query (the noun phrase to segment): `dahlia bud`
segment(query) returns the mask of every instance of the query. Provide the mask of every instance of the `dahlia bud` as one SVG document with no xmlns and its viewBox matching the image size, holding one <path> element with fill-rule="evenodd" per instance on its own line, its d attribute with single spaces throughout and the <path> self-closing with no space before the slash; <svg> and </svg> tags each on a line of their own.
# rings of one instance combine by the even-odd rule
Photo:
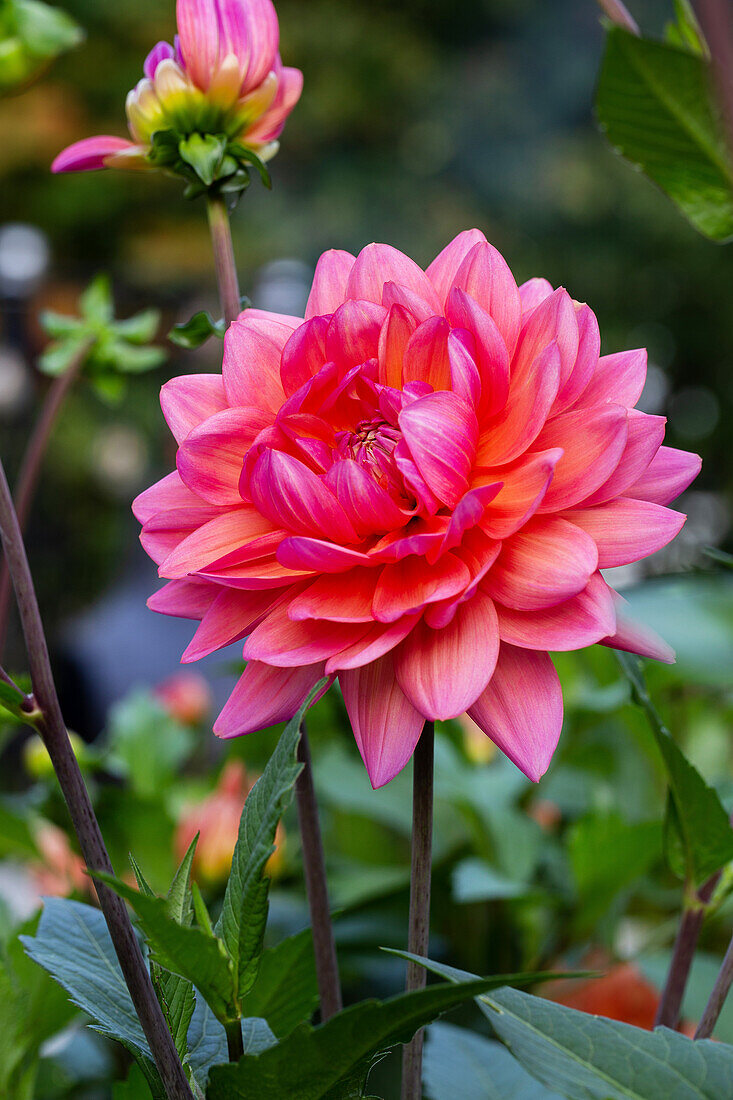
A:
<svg viewBox="0 0 733 1100">
<path fill-rule="evenodd" d="M 283 66 L 278 52 L 279 32 L 277 16 L 271 0 L 177 0 L 178 34 L 173 45 L 159 41 L 144 62 L 144 77 L 127 96 L 126 111 L 131 140 L 105 136 L 84 139 L 63 151 L 52 164 L 53 172 L 84 171 L 108 167 L 141 169 L 160 168 L 189 180 L 191 197 L 215 186 L 233 194 L 247 188 L 251 166 L 267 177 L 263 164 L 277 153 L 279 136 L 302 91 L 302 72 Z"/>
</svg>

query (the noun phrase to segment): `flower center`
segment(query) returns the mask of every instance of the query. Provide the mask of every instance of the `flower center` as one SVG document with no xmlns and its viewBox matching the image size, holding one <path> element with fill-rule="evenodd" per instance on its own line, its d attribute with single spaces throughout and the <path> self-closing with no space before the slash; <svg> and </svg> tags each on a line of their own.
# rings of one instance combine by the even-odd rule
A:
<svg viewBox="0 0 733 1100">
<path fill-rule="evenodd" d="M 344 459 L 354 459 L 393 499 L 402 500 L 405 496 L 404 482 L 394 459 L 394 451 L 401 438 L 400 431 L 379 418 L 361 422 L 354 431 L 345 431 L 337 434 L 337 454 Z"/>
</svg>

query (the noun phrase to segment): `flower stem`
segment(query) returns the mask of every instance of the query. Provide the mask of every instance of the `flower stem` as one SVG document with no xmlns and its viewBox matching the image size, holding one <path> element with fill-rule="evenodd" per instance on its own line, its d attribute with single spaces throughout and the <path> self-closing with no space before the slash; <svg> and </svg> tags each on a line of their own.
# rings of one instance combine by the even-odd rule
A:
<svg viewBox="0 0 733 1100">
<path fill-rule="evenodd" d="M 34 695 L 29 713 L 47 748 L 68 807 L 84 859 L 90 872 L 101 871 L 111 874 L 113 870 L 90 799 L 69 740 L 52 673 L 46 640 L 20 529 L 3 466 L 0 460 L 0 535 L 9 572 L 13 582 L 27 649 Z M 97 893 L 126 983 L 169 1100 L 192 1100 L 192 1094 L 158 1001 L 126 908 L 121 899 L 101 883 L 95 882 Z"/>
<path fill-rule="evenodd" d="M 225 200 L 220 197 L 209 196 L 207 200 L 208 216 L 215 261 L 220 298 L 227 327 L 237 318 L 240 312 L 240 294 L 232 240 L 230 219 Z"/>
<path fill-rule="evenodd" d="M 733 32 L 729 0 L 698 0 L 697 5 L 699 22 L 710 51 L 712 73 L 723 115 L 727 127 L 730 150 L 733 151 L 733 86 L 730 75 L 733 71 Z"/>
<path fill-rule="evenodd" d="M 686 901 L 678 931 L 668 974 L 655 1019 L 654 1026 L 664 1026 L 675 1030 L 679 1026 L 681 1007 L 699 937 L 705 917 L 708 904 L 720 878 L 720 873 L 715 873 L 700 889 L 691 901 Z"/>
<path fill-rule="evenodd" d="M 46 450 L 55 422 L 67 396 L 76 381 L 91 346 L 91 341 L 85 341 L 79 348 L 62 375 L 56 378 L 49 389 L 40 415 L 29 440 L 22 460 L 14 497 L 15 509 L 21 532 L 25 530 Z M 0 563 L 0 657 L 4 651 L 11 602 L 12 584 L 6 561 Z"/>
<path fill-rule="evenodd" d="M 302 845 L 305 878 L 313 935 L 314 951 L 322 1021 L 326 1021 L 342 1009 L 342 1000 L 335 943 L 330 913 L 324 854 L 313 776 L 309 742 L 306 729 L 303 724 L 297 758 L 304 765 L 296 784 L 296 797 Z"/>
<path fill-rule="evenodd" d="M 428 956 L 429 946 L 430 904 L 433 819 L 434 735 L 434 723 L 428 722 L 422 734 L 413 757 L 413 804 L 411 876 L 408 950 L 415 955 Z M 422 1093 L 422 1064 L 424 1035 L 421 1029 L 403 1049 L 401 1100 L 420 1100 Z M 415 963 L 409 962 L 407 968 L 406 991 L 423 989 L 426 984 L 426 970 Z"/>
<path fill-rule="evenodd" d="M 636 35 L 639 35 L 639 28 L 636 22 L 621 0 L 598 0 L 599 5 L 612 22 Z"/>
<path fill-rule="evenodd" d="M 229 1062 L 237 1063 L 244 1055 L 244 1047 L 242 1031 L 242 1023 L 240 1019 L 227 1025 L 225 1029 L 226 1033 Z"/>
<path fill-rule="evenodd" d="M 696 1039 L 704 1039 L 710 1037 L 724 1005 L 733 982 L 733 938 L 730 943 L 712 991 L 694 1037 Z"/>
</svg>

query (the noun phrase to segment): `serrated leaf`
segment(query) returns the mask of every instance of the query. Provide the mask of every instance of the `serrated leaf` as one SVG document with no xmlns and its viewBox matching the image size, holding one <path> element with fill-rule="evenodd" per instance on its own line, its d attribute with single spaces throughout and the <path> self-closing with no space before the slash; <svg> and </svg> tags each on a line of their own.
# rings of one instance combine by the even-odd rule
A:
<svg viewBox="0 0 733 1100">
<path fill-rule="evenodd" d="M 179 142 L 178 149 L 182 160 L 191 167 L 199 178 L 207 187 L 211 185 L 216 177 L 226 150 L 227 141 L 225 137 L 208 134 L 194 133 Z"/>
<path fill-rule="evenodd" d="M 639 660 L 628 654 L 617 653 L 617 658 L 631 684 L 635 700 L 645 713 L 664 761 L 667 772 L 671 797 L 674 803 L 673 812 L 668 812 L 666 820 L 666 851 L 671 860 L 672 869 L 697 887 L 725 864 L 733 859 L 733 831 L 727 814 L 716 791 L 705 783 L 704 779 L 687 759 L 664 725 L 650 697 Z M 670 838 L 670 828 L 676 831 L 678 839 Z"/>
<path fill-rule="evenodd" d="M 186 322 L 175 324 L 168 334 L 168 339 L 173 343 L 188 350 L 192 350 L 202 346 L 212 335 L 223 340 L 226 330 L 226 324 L 224 320 L 215 321 L 208 311 L 199 311 Z"/>
<path fill-rule="evenodd" d="M 609 29 L 596 100 L 598 121 L 612 145 L 665 191 L 698 231 L 718 242 L 733 239 L 733 169 L 720 114 L 712 95 L 709 64 L 686 49 L 643 39 L 618 27 Z"/>
<path fill-rule="evenodd" d="M 570 1100 L 716 1100 L 733 1095 L 733 1048 L 708 1040 L 694 1041 L 664 1027 L 652 1032 L 564 1007 L 544 999 L 510 989 L 480 997 L 478 1003 L 498 1035 L 529 1073 Z"/>
<path fill-rule="evenodd" d="M 257 973 L 267 918 L 269 881 L 263 875 L 265 865 L 275 849 L 274 839 L 279 820 L 291 800 L 294 786 L 302 767 L 296 760 L 303 716 L 323 684 L 318 684 L 286 728 L 262 775 L 247 797 L 240 821 L 239 833 L 233 856 L 231 871 L 216 932 L 221 938 L 233 963 L 238 996 L 243 997 L 252 987 Z"/>
<path fill-rule="evenodd" d="M 166 900 L 141 894 L 125 883 L 111 876 L 99 874 L 98 877 L 130 904 L 138 917 L 141 929 L 149 943 L 154 961 L 166 969 L 193 983 L 222 1022 L 230 1021 L 237 1018 L 231 963 L 220 940 L 212 938 L 199 928 L 182 926 L 169 917 Z"/>
<path fill-rule="evenodd" d="M 501 1044 L 469 1030 L 439 1021 L 428 1029 L 425 1049 L 423 1078 L 426 1097 L 430 1100 L 505 1100 L 561 1100 L 558 1094 L 542 1087 Z"/>
<path fill-rule="evenodd" d="M 175 874 L 167 895 L 168 909 L 169 916 L 181 924 L 190 925 L 194 916 L 191 887 L 191 871 L 200 834 L 198 832 L 191 842 Z"/>
<path fill-rule="evenodd" d="M 144 1062 L 148 1071 L 156 1074 L 149 1048 L 127 989 L 103 915 L 99 910 L 85 904 L 67 899 L 47 898 L 35 936 L 21 936 L 26 953 L 67 991 L 73 1003 L 90 1016 L 96 1029 L 122 1043 Z"/>
<path fill-rule="evenodd" d="M 310 1019 L 318 1003 L 318 993 L 313 952 L 312 934 L 309 928 L 263 952 L 256 980 L 250 991 L 241 1001 L 243 1016 L 264 1018 L 275 1035 L 282 1038 L 288 1034 L 300 1023 Z"/>
<path fill-rule="evenodd" d="M 80 296 L 79 305 L 82 316 L 89 321 L 101 324 L 105 324 L 112 320 L 114 315 L 114 305 L 112 295 L 111 282 L 107 274 L 101 273 L 96 275 L 84 292 Z"/>
<path fill-rule="evenodd" d="M 490 978 L 462 983 L 433 985 L 421 990 L 404 993 L 385 1001 L 365 1001 L 346 1009 L 316 1028 L 302 1024 L 289 1036 L 256 1057 L 246 1056 L 235 1065 L 214 1067 L 209 1074 L 208 1100 L 281 1100 L 285 1096 L 306 1100 L 324 1100 L 343 1081 L 353 1082 L 355 1072 L 363 1067 L 362 1086 L 374 1055 L 390 1047 L 409 1041 L 417 1030 L 453 1007 L 496 986 L 498 980 Z"/>
</svg>

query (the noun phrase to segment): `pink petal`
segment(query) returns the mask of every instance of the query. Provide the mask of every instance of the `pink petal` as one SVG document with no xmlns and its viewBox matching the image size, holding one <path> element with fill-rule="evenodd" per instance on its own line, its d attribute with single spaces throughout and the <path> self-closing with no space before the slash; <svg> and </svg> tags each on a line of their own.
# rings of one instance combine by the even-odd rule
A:
<svg viewBox="0 0 733 1100">
<path fill-rule="evenodd" d="M 421 557 L 407 557 L 398 562 L 384 567 L 377 583 L 372 608 L 374 618 L 380 622 L 389 623 L 421 610 L 428 604 L 456 596 L 465 590 L 471 579 L 469 571 L 465 564 L 452 554 L 446 553 L 433 566 Z"/>
<path fill-rule="evenodd" d="M 379 370 L 379 382 L 394 389 L 401 389 L 403 364 L 405 352 L 411 337 L 417 326 L 414 317 L 405 307 L 396 304 L 391 306 L 381 331 L 378 350 Z"/>
<path fill-rule="evenodd" d="M 106 135 L 83 139 L 64 149 L 54 160 L 51 167 L 53 173 L 97 170 L 106 167 L 106 158 L 113 155 L 134 147 L 134 143 L 126 139 Z"/>
<path fill-rule="evenodd" d="M 183 664 L 196 661 L 242 638 L 262 620 L 278 597 L 278 593 L 271 590 L 251 592 L 228 589 L 221 589 L 204 616 L 198 629 L 182 657 Z"/>
<path fill-rule="evenodd" d="M 523 314 L 528 314 L 553 293 L 554 289 L 547 279 L 535 277 L 526 281 L 518 287 L 522 306 Z"/>
<path fill-rule="evenodd" d="M 282 348 L 289 335 L 287 328 L 282 325 L 283 337 L 281 344 L 259 330 L 259 322 L 247 320 L 245 312 L 245 319 L 236 321 L 228 328 L 224 341 L 223 380 L 228 402 L 231 406 L 256 407 L 275 415 L 285 401 L 285 396 L 280 378 L 280 367 Z"/>
<path fill-rule="evenodd" d="M 432 317 L 420 325 L 411 336 L 404 351 L 402 378 L 402 385 L 417 381 L 425 381 L 436 391 L 449 389 L 451 380 L 447 346 L 450 327 L 443 317 Z"/>
<path fill-rule="evenodd" d="M 321 540 L 307 537 L 296 536 L 283 540 L 278 549 L 278 558 L 282 565 L 294 569 L 309 570 L 332 573 L 342 573 L 361 565 L 373 565 L 372 560 L 364 553 Z"/>
<path fill-rule="evenodd" d="M 627 490 L 628 496 L 664 505 L 671 503 L 687 488 L 700 472 L 702 461 L 699 455 L 669 447 L 661 447 L 644 472 Z"/>
<path fill-rule="evenodd" d="M 293 667 L 323 660 L 336 654 L 364 636 L 370 628 L 364 623 L 339 623 L 322 620 L 294 621 L 289 617 L 287 603 L 282 603 L 273 609 L 264 621 L 251 633 L 244 646 L 244 656 L 246 660 L 261 660 L 279 667 Z"/>
<path fill-rule="evenodd" d="M 628 440 L 620 461 L 611 475 L 596 492 L 582 502 L 585 507 L 604 502 L 620 495 L 633 495 L 628 488 L 641 477 L 659 450 L 665 433 L 666 417 L 653 416 L 631 409 L 628 413 Z"/>
<path fill-rule="evenodd" d="M 509 356 L 514 352 L 520 328 L 522 308 L 519 292 L 513 276 L 506 262 L 497 249 L 487 242 L 482 242 L 475 245 L 464 259 L 455 276 L 454 285 L 467 293 L 492 319 L 501 335 Z"/>
<path fill-rule="evenodd" d="M 392 281 L 387 281 L 384 286 L 381 299 L 382 305 L 387 309 L 391 309 L 395 305 L 400 305 L 413 317 L 417 324 L 421 324 L 435 314 L 434 309 L 418 294 L 410 288 Z"/>
<path fill-rule="evenodd" d="M 185 440 L 191 431 L 208 418 L 228 408 L 222 376 L 218 375 L 201 374 L 183 376 L 172 379 L 162 387 L 160 397 L 163 414 L 172 433 L 179 444 Z"/>
<path fill-rule="evenodd" d="M 360 252 L 350 273 L 347 285 L 347 297 L 381 304 L 383 289 L 386 282 L 393 282 L 406 287 L 425 301 L 434 313 L 440 313 L 442 305 L 429 279 L 415 262 L 391 246 L 380 244 L 370 244 Z"/>
<path fill-rule="evenodd" d="M 238 315 L 237 320 L 242 321 L 246 320 L 264 334 L 274 340 L 279 346 L 283 346 L 293 332 L 304 324 L 303 318 L 295 315 L 276 313 L 249 306 Z M 283 329 L 289 330 L 285 333 Z"/>
<path fill-rule="evenodd" d="M 482 474 L 480 480 L 500 477 L 502 485 L 499 492 L 488 504 L 481 521 L 482 530 L 493 539 L 505 539 L 519 530 L 538 509 L 548 489 L 556 467 L 563 454 L 560 448 L 526 455 L 513 464 Z"/>
<path fill-rule="evenodd" d="M 285 669 L 272 667 L 257 661 L 250 661 L 217 719 L 213 728 L 216 735 L 222 738 L 230 738 L 243 735 L 291 719 L 296 713 L 314 686 L 323 676 L 323 662 L 303 667 Z"/>
<path fill-rule="evenodd" d="M 392 653 L 359 669 L 341 671 L 339 681 L 357 744 L 374 790 L 385 785 L 401 771 L 410 759 L 424 727 L 424 718 L 407 699 L 396 680 Z"/>
<path fill-rule="evenodd" d="M 177 0 L 177 7 L 176 11 L 180 48 L 185 67 L 196 85 L 205 91 L 208 87 L 219 58 L 219 25 L 215 0 Z"/>
<path fill-rule="evenodd" d="M 144 63 L 143 68 L 145 76 L 152 81 L 158 66 L 163 60 L 175 59 L 175 50 L 167 41 L 159 41 L 156 45 L 149 53 Z"/>
<path fill-rule="evenodd" d="M 654 503 L 621 497 L 613 501 L 586 509 L 578 508 L 566 513 L 566 518 L 593 538 L 598 548 L 598 568 L 609 568 L 628 564 L 638 561 L 663 548 L 679 533 L 686 519 L 685 515 Z"/>
<path fill-rule="evenodd" d="M 169 474 L 139 495 L 132 504 L 132 511 L 138 521 L 142 524 L 149 522 L 153 517 L 162 512 L 179 511 L 183 509 L 200 509 L 209 514 L 210 519 L 219 511 L 204 503 L 183 483 L 177 470 Z"/>
<path fill-rule="evenodd" d="M 283 350 L 281 360 L 281 381 L 285 393 L 289 398 L 319 372 L 326 362 L 326 335 L 330 319 L 323 317 L 315 317 L 295 330 Z"/>
<path fill-rule="evenodd" d="M 600 640 L 600 644 L 613 648 L 630 652 L 668 664 L 674 664 L 676 660 L 675 652 L 666 642 L 649 627 L 628 618 L 622 609 L 627 603 L 618 594 L 612 593 L 616 598 L 616 613 L 617 617 L 615 630 Z"/>
<path fill-rule="evenodd" d="M 247 143 L 267 144 L 277 139 L 283 130 L 286 120 L 301 97 L 304 80 L 303 74 L 300 70 L 290 67 L 281 67 L 276 70 L 278 78 L 278 87 L 274 101 L 261 118 L 258 124 L 247 132 Z"/>
<path fill-rule="evenodd" d="M 164 562 L 179 545 L 195 531 L 215 518 L 221 510 L 209 505 L 203 507 L 174 509 L 158 513 L 146 522 L 140 534 L 140 542 L 146 553 L 159 565 Z"/>
<path fill-rule="evenodd" d="M 482 391 L 481 378 L 477 364 L 478 354 L 474 337 L 466 330 L 458 328 L 450 331 L 447 347 L 451 379 L 451 388 L 472 407 L 479 407 Z"/>
<path fill-rule="evenodd" d="M 252 507 L 246 505 L 224 512 L 196 529 L 177 546 L 161 565 L 160 575 L 172 580 L 200 571 L 218 559 L 245 545 L 253 539 L 272 530 L 272 524 Z"/>
<path fill-rule="evenodd" d="M 493 602 L 480 591 L 474 598 L 459 607 L 453 620 L 441 630 L 433 630 L 422 620 L 400 647 L 395 656 L 395 666 L 398 682 L 408 698 L 425 717 L 431 720 L 445 720 L 457 717 L 470 707 L 485 688 L 494 671 L 499 645 L 497 618 Z"/>
<path fill-rule="evenodd" d="M 580 593 L 585 587 L 598 566 L 598 554 L 594 540 L 566 520 L 555 517 L 536 517 L 503 544 L 499 557 L 482 583 L 482 588 L 498 602 L 519 610 L 532 610 L 551 607 Z"/>
<path fill-rule="evenodd" d="M 326 483 L 334 493 L 357 534 L 363 536 L 396 528 L 402 526 L 406 519 L 406 514 L 364 469 L 355 461 L 350 458 L 333 463 L 325 478 Z"/>
<path fill-rule="evenodd" d="M 346 289 L 350 272 L 355 262 L 355 257 L 349 252 L 334 249 L 326 252 L 320 257 L 316 267 L 312 287 L 305 312 L 306 320 L 316 316 L 333 314 L 346 299 Z"/>
<path fill-rule="evenodd" d="M 592 379 L 579 398 L 578 404 L 585 408 L 595 404 L 612 403 L 618 404 L 631 408 L 635 406 L 642 392 L 645 383 L 647 370 L 647 349 L 638 349 L 604 356 L 600 358 Z"/>
<path fill-rule="evenodd" d="M 201 620 L 220 591 L 219 587 L 209 582 L 196 580 L 179 580 L 170 582 L 148 599 L 147 606 L 155 612 L 174 617 L 197 620 Z"/>
<path fill-rule="evenodd" d="M 620 406 L 610 405 L 590 410 L 580 410 L 563 413 L 549 421 L 534 443 L 534 450 L 562 448 L 564 454 L 557 464 L 552 481 L 537 511 L 545 513 L 567 508 L 585 499 L 607 480 L 618 465 L 627 443 L 628 433 L 628 411 Z"/>
<path fill-rule="evenodd" d="M 330 322 L 326 340 L 327 359 L 344 367 L 349 368 L 377 358 L 378 354 L 381 329 L 387 314 L 385 308 L 372 302 L 349 300 L 336 310 Z"/>
<path fill-rule="evenodd" d="M 505 407 L 509 390 L 509 354 L 502 334 L 490 315 L 460 288 L 455 288 L 450 292 L 446 305 L 446 315 L 453 326 L 469 332 L 474 339 L 475 357 L 481 381 L 481 397 L 479 405 L 482 415 L 491 416 L 499 412 Z"/>
<path fill-rule="evenodd" d="M 234 408 L 214 415 L 195 428 L 181 444 L 177 456 L 177 467 L 182 479 L 189 488 L 204 500 L 214 504 L 229 505 L 241 503 L 239 487 L 244 457 L 259 433 L 269 422 L 269 416 L 257 408 Z"/>
<path fill-rule="evenodd" d="M 537 358 L 550 344 L 556 343 L 560 354 L 560 392 L 570 376 L 576 363 L 579 347 L 579 326 L 574 304 L 566 290 L 559 288 L 541 302 L 524 320 L 513 359 L 512 370 L 513 379 L 523 380 Z"/>
<path fill-rule="evenodd" d="M 482 695 L 469 710 L 469 715 L 515 765 L 534 782 L 538 782 L 547 769 L 560 737 L 563 718 L 563 704 L 561 686 L 552 662 L 546 653 L 519 649 L 502 643 L 495 671 L 490 683 Z"/>
<path fill-rule="evenodd" d="M 468 491 L 458 503 L 452 513 L 449 526 L 439 550 L 440 553 L 458 546 L 462 543 L 464 534 L 469 530 L 482 522 L 487 507 L 501 491 L 503 483 L 497 482 L 475 487 Z M 428 551 L 428 560 L 433 560 L 430 551 Z"/>
<path fill-rule="evenodd" d="M 387 625 L 373 623 L 360 638 L 330 658 L 326 663 L 326 670 L 329 675 L 340 670 L 363 667 L 390 652 L 406 638 L 419 620 L 419 615 L 412 615 Z"/>
<path fill-rule="evenodd" d="M 616 615 L 613 593 L 599 573 L 594 573 L 584 590 L 576 596 L 553 607 L 531 611 L 521 611 L 496 604 L 501 640 L 523 649 L 565 651 L 580 649 L 598 642 L 616 629 Z"/>
<path fill-rule="evenodd" d="M 275 66 L 279 42 L 279 30 L 277 16 L 271 0 L 248 0 L 245 4 L 238 0 L 219 0 L 221 38 L 220 59 L 231 53 L 247 63 L 240 94 L 245 95 L 258 86 Z"/>
<path fill-rule="evenodd" d="M 464 259 L 476 245 L 486 241 L 484 234 L 478 229 L 472 229 L 461 233 L 445 247 L 427 269 L 426 273 L 437 293 L 442 306 L 445 302 L 454 283 L 456 275 Z"/>
<path fill-rule="evenodd" d="M 478 426 L 475 413 L 462 398 L 451 392 L 441 392 L 427 395 L 402 410 L 399 416 L 399 425 L 416 465 L 433 493 L 449 507 L 454 507 L 468 489 L 468 480 L 476 449 Z"/>
<path fill-rule="evenodd" d="M 559 413 L 571 407 L 588 386 L 598 366 L 601 342 L 598 322 L 593 312 L 587 305 L 575 303 L 579 335 L 578 353 L 570 374 L 560 390 L 552 414 Z"/>
<path fill-rule="evenodd" d="M 283 452 L 267 449 L 260 456 L 254 465 L 249 484 L 249 491 L 252 501 L 263 515 L 269 517 L 274 524 L 290 532 L 327 538 L 340 542 L 358 542 L 358 537 L 336 497 L 322 479 L 297 459 Z"/>
<path fill-rule="evenodd" d="M 311 585 L 289 602 L 289 617 L 295 621 L 310 619 L 325 619 L 335 622 L 373 622 L 372 603 L 379 574 L 379 569 L 357 567 L 343 574 L 321 576 Z"/>
<path fill-rule="evenodd" d="M 556 396 L 560 380 L 560 355 L 556 344 L 552 343 L 541 352 L 528 371 L 523 376 L 513 375 L 510 384 L 510 394 L 504 409 L 486 425 L 480 437 L 475 461 L 477 466 L 489 466 L 511 462 L 523 454 L 534 441 L 542 429 Z"/>
<path fill-rule="evenodd" d="M 250 591 L 279 588 L 290 583 L 312 579 L 315 575 L 311 570 L 292 570 L 280 564 L 273 554 L 244 564 L 227 567 L 212 567 L 201 571 L 201 576 L 208 577 L 229 587 Z"/>
</svg>

